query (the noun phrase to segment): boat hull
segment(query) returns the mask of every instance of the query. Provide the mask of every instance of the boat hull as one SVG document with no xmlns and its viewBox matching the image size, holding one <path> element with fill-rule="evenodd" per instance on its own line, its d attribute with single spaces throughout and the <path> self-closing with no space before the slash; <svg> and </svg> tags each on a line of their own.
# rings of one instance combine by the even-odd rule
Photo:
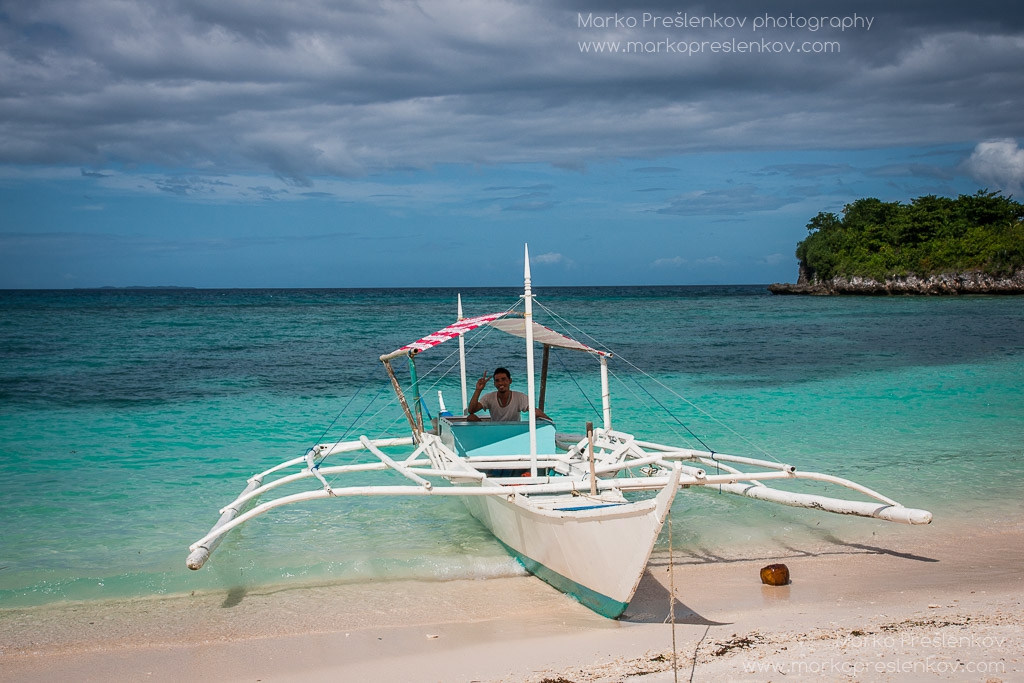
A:
<svg viewBox="0 0 1024 683">
<path fill-rule="evenodd" d="M 476 496 L 463 498 L 468 509 L 529 572 L 603 616 L 615 619 L 625 611 L 639 583 L 678 488 L 676 476 L 655 498 L 634 503 L 598 501 L 591 505 L 584 497 L 561 497 L 538 500 L 515 494 L 507 496 Z"/>
</svg>

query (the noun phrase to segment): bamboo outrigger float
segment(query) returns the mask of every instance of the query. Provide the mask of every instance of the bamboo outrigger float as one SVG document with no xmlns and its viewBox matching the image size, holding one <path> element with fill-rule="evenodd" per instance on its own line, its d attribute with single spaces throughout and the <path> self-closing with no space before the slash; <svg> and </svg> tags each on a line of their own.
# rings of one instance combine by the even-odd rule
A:
<svg viewBox="0 0 1024 683">
<path fill-rule="evenodd" d="M 381 357 L 411 431 L 410 437 L 317 444 L 302 455 L 251 477 L 241 495 L 221 510 L 221 517 L 208 534 L 193 544 L 186 565 L 199 570 L 226 534 L 247 521 L 280 506 L 319 499 L 358 496 L 459 496 L 468 509 L 528 571 L 610 619 L 622 614 L 632 598 L 677 493 L 685 488 L 712 486 L 721 492 L 780 504 L 910 524 L 929 524 L 932 513 L 904 507 L 884 495 L 840 477 L 799 470 L 783 463 L 647 442 L 612 427 L 607 354 L 534 322 L 529 257 L 526 253 L 524 313 L 503 312 L 462 319 L 450 326 Z M 436 421 L 425 425 L 415 366 L 416 355 L 451 339 L 459 339 L 463 409 L 467 406 L 464 333 L 486 325 L 526 339 L 528 403 L 535 407 L 534 343 L 543 345 L 540 408 L 545 399 L 548 350 L 554 347 L 593 355 L 600 363 L 603 425 L 574 440 L 556 439 L 554 423 L 529 414 L 522 422 L 475 421 L 443 411 Z M 840 485 L 870 500 L 847 500 L 775 489 L 766 482 L 804 480 Z M 396 471 L 409 481 L 405 485 L 336 486 L 331 483 L 349 473 Z M 311 479 L 312 490 L 274 498 L 244 510 L 280 486 Z M 407 396 L 390 363 L 403 356 L 409 360 L 412 401 Z M 328 458 L 342 454 L 362 454 L 358 464 L 327 465 Z M 405 455 L 388 455 L 400 448 Z"/>
</svg>

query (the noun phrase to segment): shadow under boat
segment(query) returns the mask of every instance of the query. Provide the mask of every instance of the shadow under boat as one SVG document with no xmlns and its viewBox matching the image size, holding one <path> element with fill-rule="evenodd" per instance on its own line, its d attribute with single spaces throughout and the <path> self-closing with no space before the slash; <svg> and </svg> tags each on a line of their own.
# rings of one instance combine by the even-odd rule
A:
<svg viewBox="0 0 1024 683">
<path fill-rule="evenodd" d="M 647 571 L 643 576 L 631 601 L 625 612 L 617 620 L 629 623 L 669 623 L 671 619 L 671 610 L 675 609 L 675 624 L 714 626 L 728 625 L 732 622 L 712 621 L 701 615 L 681 601 L 677 597 L 669 603 L 669 591 Z"/>
</svg>

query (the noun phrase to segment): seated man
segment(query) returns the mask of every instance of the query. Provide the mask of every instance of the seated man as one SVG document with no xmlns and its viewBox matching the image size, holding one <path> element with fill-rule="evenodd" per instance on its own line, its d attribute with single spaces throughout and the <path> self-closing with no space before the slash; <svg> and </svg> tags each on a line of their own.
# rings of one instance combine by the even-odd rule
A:
<svg viewBox="0 0 1024 683">
<path fill-rule="evenodd" d="M 475 413 L 481 410 L 488 410 L 491 421 L 520 421 L 520 413 L 530 410 L 529 401 L 527 395 L 510 389 L 511 379 L 510 371 L 502 367 L 494 369 L 493 381 L 496 391 L 480 396 L 481 392 L 486 388 L 488 377 L 486 373 L 477 381 L 475 391 L 468 405 L 468 418 L 472 421 L 479 420 Z M 538 419 L 551 419 L 542 412 L 536 409 L 535 414 Z"/>
</svg>

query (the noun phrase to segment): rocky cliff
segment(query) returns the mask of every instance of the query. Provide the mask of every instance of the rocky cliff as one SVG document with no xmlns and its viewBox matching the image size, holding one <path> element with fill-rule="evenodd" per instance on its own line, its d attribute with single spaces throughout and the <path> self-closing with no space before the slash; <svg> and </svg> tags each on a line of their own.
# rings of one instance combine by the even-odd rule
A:
<svg viewBox="0 0 1024 683">
<path fill-rule="evenodd" d="M 972 294 L 1024 294 L 1024 268 L 1009 276 L 995 276 L 976 271 L 919 277 L 914 275 L 888 278 L 881 282 L 873 279 L 855 276 L 848 278 L 838 276 L 826 281 L 809 280 L 802 264 L 797 284 L 780 283 L 772 284 L 767 289 L 775 294 L 828 295 L 949 295 Z"/>
</svg>

